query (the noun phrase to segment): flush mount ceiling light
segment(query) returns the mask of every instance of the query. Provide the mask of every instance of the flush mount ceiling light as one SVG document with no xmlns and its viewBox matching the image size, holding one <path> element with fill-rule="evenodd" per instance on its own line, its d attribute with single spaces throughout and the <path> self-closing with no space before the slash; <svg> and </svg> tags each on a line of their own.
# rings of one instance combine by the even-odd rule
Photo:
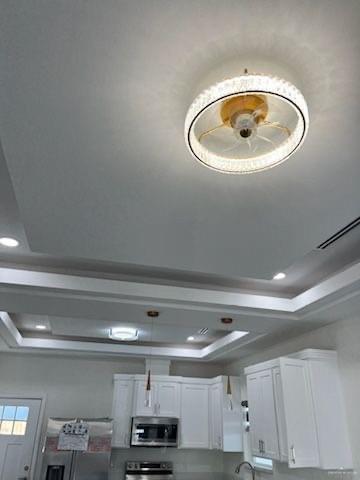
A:
<svg viewBox="0 0 360 480">
<path fill-rule="evenodd" d="M 14 238 L 8 237 L 1 237 L 0 240 L 0 244 L 3 246 L 11 248 L 17 247 L 19 245 L 19 241 Z"/>
<path fill-rule="evenodd" d="M 109 337 L 114 340 L 121 341 L 134 341 L 138 339 L 138 330 L 134 328 L 120 327 L 116 327 L 118 328 L 114 328 L 110 329 Z"/>
<path fill-rule="evenodd" d="M 34 327 L 38 330 L 46 330 L 47 327 L 45 325 L 39 324 Z"/>
<path fill-rule="evenodd" d="M 300 147 L 307 133 L 309 121 L 307 104 L 302 94 L 294 85 L 280 78 L 261 74 L 248 74 L 245 69 L 245 74 L 216 84 L 205 90 L 194 100 L 188 111 L 185 122 L 185 137 L 188 148 L 194 157 L 204 165 L 219 172 L 235 174 L 246 174 L 262 171 L 278 165 L 286 160 Z"/>
</svg>

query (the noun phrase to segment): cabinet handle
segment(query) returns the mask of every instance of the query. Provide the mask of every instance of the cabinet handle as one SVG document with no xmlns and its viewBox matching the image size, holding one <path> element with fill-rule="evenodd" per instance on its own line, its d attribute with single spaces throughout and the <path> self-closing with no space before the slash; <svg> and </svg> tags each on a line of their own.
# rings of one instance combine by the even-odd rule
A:
<svg viewBox="0 0 360 480">
<path fill-rule="evenodd" d="M 160 403 L 157 404 L 158 408 L 157 414 L 159 415 L 160 413 Z"/>
<path fill-rule="evenodd" d="M 294 465 L 296 462 L 295 448 L 293 444 L 290 448 L 291 456 L 291 461 Z"/>
<path fill-rule="evenodd" d="M 263 454 L 265 454 L 265 442 L 263 440 L 259 440 L 259 452 Z"/>
</svg>

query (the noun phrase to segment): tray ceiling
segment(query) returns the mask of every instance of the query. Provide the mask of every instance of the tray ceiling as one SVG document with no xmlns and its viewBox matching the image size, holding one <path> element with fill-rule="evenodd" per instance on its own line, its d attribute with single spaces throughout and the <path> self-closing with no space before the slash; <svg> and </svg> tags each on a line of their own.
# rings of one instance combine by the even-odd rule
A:
<svg viewBox="0 0 360 480">
<path fill-rule="evenodd" d="M 110 2 L 105 6 L 98 2 L 50 2 L 43 4 L 30 0 L 2 3 L 1 49 L 0 128 L 4 151 L 31 251 L 57 256 L 80 257 L 217 275 L 269 279 L 276 272 L 288 267 L 358 215 L 360 196 L 357 180 L 360 176 L 358 121 L 360 110 L 356 97 L 360 70 L 358 25 L 360 14 L 359 2 L 329 2 L 293 1 L 255 2 L 219 1 L 167 2 L 160 1 Z M 226 65 L 251 68 L 251 62 L 270 73 L 286 72 L 303 91 L 310 108 L 310 131 L 303 148 L 282 166 L 257 175 L 234 177 L 209 171 L 193 161 L 186 149 L 183 137 L 183 123 L 186 109 L 202 83 L 226 72 Z"/>
</svg>

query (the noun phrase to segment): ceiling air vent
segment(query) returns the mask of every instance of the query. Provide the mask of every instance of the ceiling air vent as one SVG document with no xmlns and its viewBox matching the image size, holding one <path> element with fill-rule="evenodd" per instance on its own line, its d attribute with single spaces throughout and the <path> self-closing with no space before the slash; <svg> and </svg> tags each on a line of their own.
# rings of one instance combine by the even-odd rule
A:
<svg viewBox="0 0 360 480">
<path fill-rule="evenodd" d="M 208 328 L 206 327 L 202 328 L 198 331 L 198 334 L 202 335 L 206 335 L 208 332 Z"/>
<path fill-rule="evenodd" d="M 324 250 L 355 228 L 360 225 L 360 217 L 358 217 L 341 229 L 326 240 L 324 242 L 317 246 L 317 249 Z"/>
</svg>

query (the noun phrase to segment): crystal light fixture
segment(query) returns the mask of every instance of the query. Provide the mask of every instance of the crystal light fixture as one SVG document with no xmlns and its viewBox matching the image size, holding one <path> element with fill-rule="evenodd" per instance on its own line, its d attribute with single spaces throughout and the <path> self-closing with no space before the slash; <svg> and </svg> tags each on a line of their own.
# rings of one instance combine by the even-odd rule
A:
<svg viewBox="0 0 360 480">
<path fill-rule="evenodd" d="M 232 393 L 231 384 L 230 376 L 228 376 L 227 379 L 227 386 L 226 390 L 228 401 L 228 410 L 232 411 L 233 409 Z"/>
<path fill-rule="evenodd" d="M 148 371 L 146 383 L 145 392 L 145 407 L 150 408 L 151 406 L 151 370 L 149 369 Z"/>
<path fill-rule="evenodd" d="M 278 165 L 288 159 L 300 146 L 304 140 L 308 129 L 309 119 L 307 104 L 302 94 L 294 85 L 280 78 L 261 74 L 248 74 L 246 70 L 243 75 L 223 81 L 212 86 L 195 98 L 188 111 L 185 122 L 185 137 L 188 148 L 194 157 L 205 166 L 220 172 L 235 174 L 246 174 L 262 171 Z"/>
<path fill-rule="evenodd" d="M 152 351 L 152 345 L 154 325 L 154 319 L 158 317 L 160 313 L 156 310 L 150 310 L 148 311 L 147 312 L 147 316 L 152 319 L 151 320 L 151 326 L 150 345 L 151 343 L 150 352 L 150 365 L 147 374 L 147 376 L 145 388 L 145 399 L 144 404 L 146 408 L 151 408 L 152 402 L 152 394 L 151 373 Z"/>
</svg>

